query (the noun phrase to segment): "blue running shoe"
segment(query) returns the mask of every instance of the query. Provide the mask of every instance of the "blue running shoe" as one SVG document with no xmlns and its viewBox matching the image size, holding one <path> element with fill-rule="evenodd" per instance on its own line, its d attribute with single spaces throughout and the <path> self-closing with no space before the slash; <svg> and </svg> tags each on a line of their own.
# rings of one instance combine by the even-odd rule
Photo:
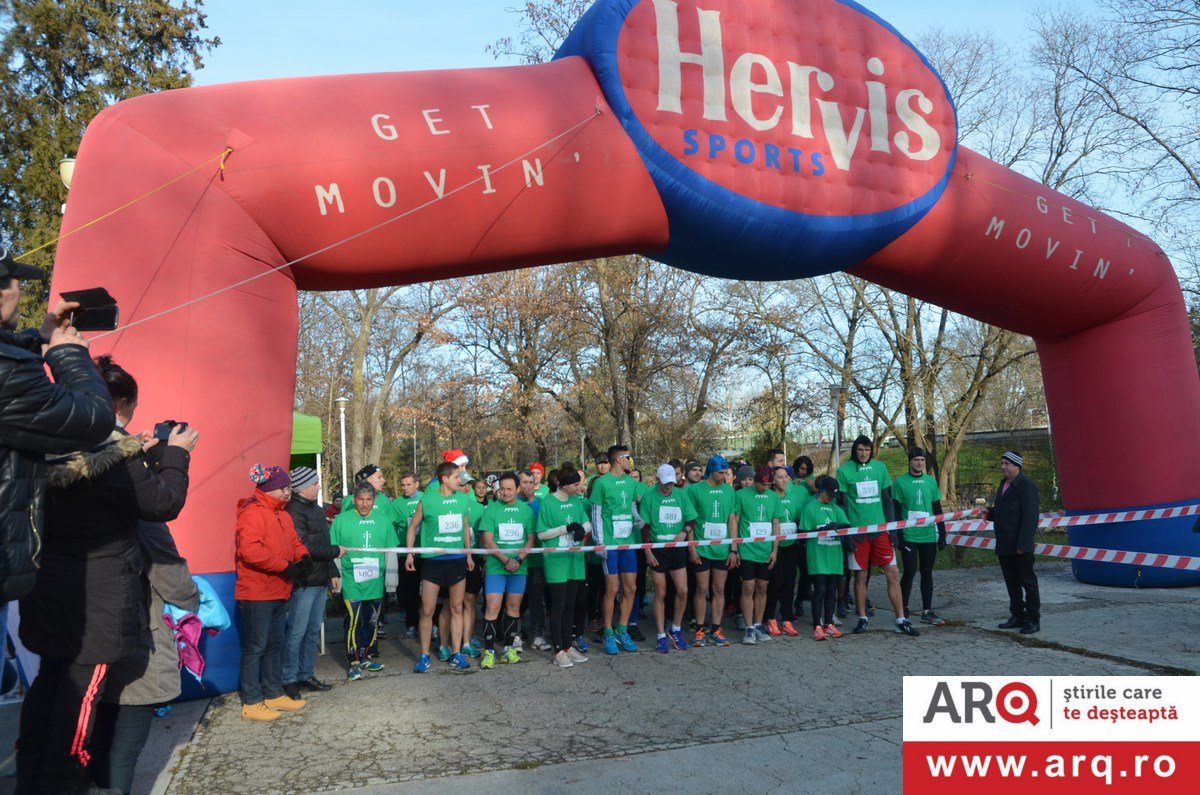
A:
<svg viewBox="0 0 1200 795">
<path fill-rule="evenodd" d="M 682 629 L 678 630 L 672 630 L 669 634 L 676 650 L 685 650 L 689 648 L 688 644 L 683 634 Z"/>
<path fill-rule="evenodd" d="M 474 639 L 462 648 L 462 652 L 471 658 L 479 658 L 483 654 L 480 645 L 476 645 Z"/>
<path fill-rule="evenodd" d="M 656 652 L 665 654 L 669 652 L 670 648 L 670 643 L 667 637 L 665 636 L 657 638 Z"/>
<path fill-rule="evenodd" d="M 638 648 L 628 632 L 627 632 L 620 635 L 615 636 L 622 649 L 627 652 L 637 652 Z"/>
<path fill-rule="evenodd" d="M 617 655 L 619 652 L 616 636 L 612 635 L 606 635 L 603 640 L 605 653 L 609 655 Z"/>
<path fill-rule="evenodd" d="M 450 657 L 448 661 L 452 667 L 458 670 L 466 670 L 471 667 L 468 659 L 460 652 Z"/>
<path fill-rule="evenodd" d="M 351 682 L 361 680 L 364 676 L 362 671 L 358 665 L 351 665 L 348 670 L 347 679 Z"/>
<path fill-rule="evenodd" d="M 450 660 L 452 653 L 448 646 L 440 646 L 437 654 L 439 661 L 446 662 Z"/>
<path fill-rule="evenodd" d="M 412 671 L 419 674 L 427 672 L 430 669 L 431 661 L 429 654 L 421 654 Z"/>
<path fill-rule="evenodd" d="M 591 648 L 584 637 L 581 635 L 576 638 L 575 643 L 576 648 L 580 653 L 587 654 Z"/>
<path fill-rule="evenodd" d="M 361 663 L 362 670 L 369 672 L 377 672 L 384 669 L 385 665 L 381 663 L 371 660 Z"/>
</svg>

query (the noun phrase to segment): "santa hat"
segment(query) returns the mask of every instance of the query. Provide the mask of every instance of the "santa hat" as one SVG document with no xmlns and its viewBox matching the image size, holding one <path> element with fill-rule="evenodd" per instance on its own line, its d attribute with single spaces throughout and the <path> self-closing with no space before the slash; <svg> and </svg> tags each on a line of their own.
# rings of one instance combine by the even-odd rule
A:
<svg viewBox="0 0 1200 795">
<path fill-rule="evenodd" d="M 469 459 L 463 451 L 458 449 L 453 449 L 442 452 L 444 462 L 452 463 L 457 466 L 462 467 L 468 463 Z"/>
</svg>

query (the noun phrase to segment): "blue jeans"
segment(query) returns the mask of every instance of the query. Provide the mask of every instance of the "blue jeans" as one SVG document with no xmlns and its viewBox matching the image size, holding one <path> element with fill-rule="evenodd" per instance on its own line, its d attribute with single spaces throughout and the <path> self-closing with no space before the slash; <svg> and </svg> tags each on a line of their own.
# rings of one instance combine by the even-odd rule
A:
<svg viewBox="0 0 1200 795">
<path fill-rule="evenodd" d="M 315 658 L 320 627 L 325 613 L 327 588 L 323 586 L 294 587 L 287 609 L 287 627 L 283 662 L 282 681 L 287 684 L 305 681 L 314 677 Z"/>
<path fill-rule="evenodd" d="M 237 603 L 242 620 L 242 649 L 240 669 L 239 694 L 243 705 L 251 705 L 283 695 L 280 668 L 288 600 L 239 600 Z"/>
</svg>

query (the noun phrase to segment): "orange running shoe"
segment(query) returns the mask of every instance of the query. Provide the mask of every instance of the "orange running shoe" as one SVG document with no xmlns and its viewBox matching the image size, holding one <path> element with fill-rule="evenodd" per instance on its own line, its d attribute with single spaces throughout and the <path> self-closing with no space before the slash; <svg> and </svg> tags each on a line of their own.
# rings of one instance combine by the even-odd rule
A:
<svg viewBox="0 0 1200 795">
<path fill-rule="evenodd" d="M 711 636 L 713 645 L 720 647 L 727 647 L 730 645 L 723 632 L 722 627 L 718 627 L 712 631 Z"/>
<path fill-rule="evenodd" d="M 824 630 L 819 624 L 813 628 L 812 637 L 814 640 L 821 641 L 825 640 L 826 635 Z"/>
<path fill-rule="evenodd" d="M 844 634 L 832 623 L 825 627 L 825 636 L 836 639 L 841 638 Z"/>
<path fill-rule="evenodd" d="M 770 619 L 765 622 L 764 625 L 768 635 L 775 637 L 779 637 L 782 633 L 776 620 L 774 619 Z"/>
<path fill-rule="evenodd" d="M 702 647 L 706 645 L 705 631 L 701 628 L 698 628 L 695 634 L 695 638 L 692 645 L 695 647 Z"/>
<path fill-rule="evenodd" d="M 782 634 L 792 637 L 798 636 L 800 634 L 791 621 L 783 621 L 780 627 Z"/>
</svg>

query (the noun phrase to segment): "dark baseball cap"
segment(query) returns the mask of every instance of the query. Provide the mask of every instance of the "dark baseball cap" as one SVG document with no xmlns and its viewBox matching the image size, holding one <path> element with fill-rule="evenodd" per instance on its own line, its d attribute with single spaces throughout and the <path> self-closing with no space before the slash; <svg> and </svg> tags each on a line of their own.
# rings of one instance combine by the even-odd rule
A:
<svg viewBox="0 0 1200 795">
<path fill-rule="evenodd" d="M 0 278 L 13 277 L 20 279 L 43 279 L 47 276 L 44 271 L 38 268 L 18 262 L 14 259 L 10 251 L 0 243 Z"/>
</svg>

